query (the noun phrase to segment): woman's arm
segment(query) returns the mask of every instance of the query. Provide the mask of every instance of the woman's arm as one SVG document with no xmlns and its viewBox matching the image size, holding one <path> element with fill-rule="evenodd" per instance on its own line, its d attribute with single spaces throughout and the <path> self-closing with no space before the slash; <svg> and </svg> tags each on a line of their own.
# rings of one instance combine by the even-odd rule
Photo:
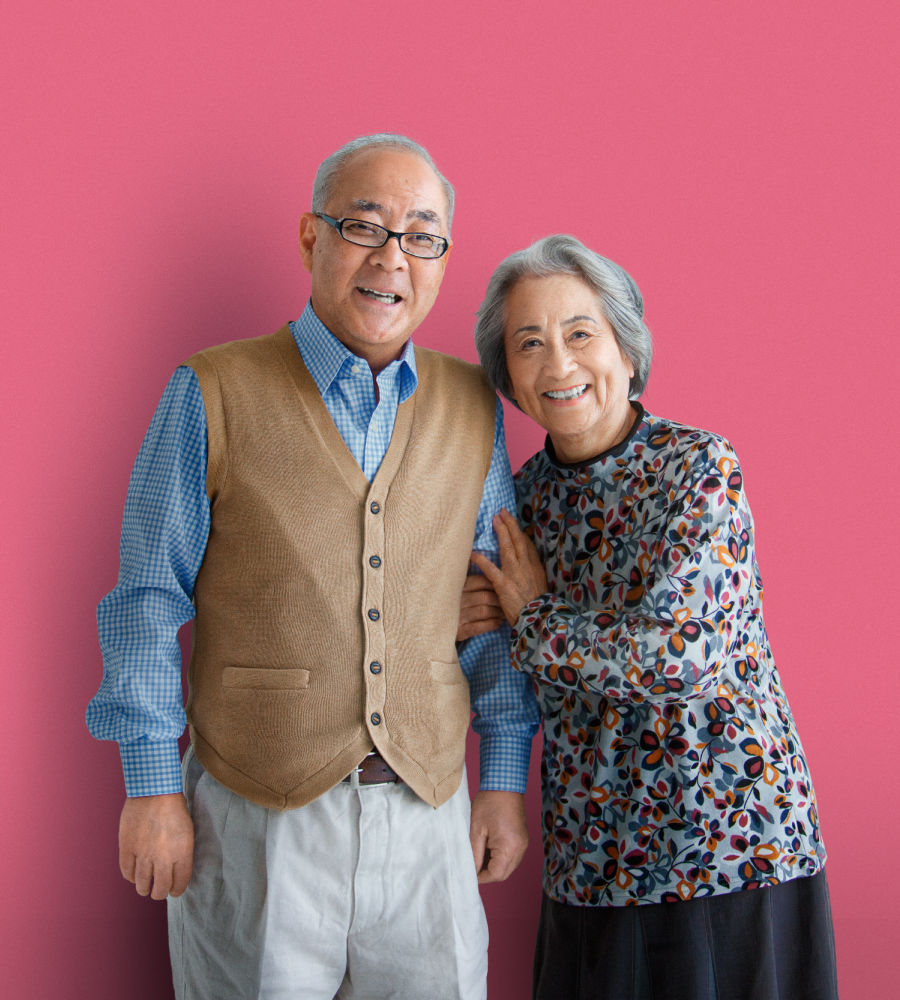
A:
<svg viewBox="0 0 900 1000">
<path fill-rule="evenodd" d="M 513 630 L 513 663 L 542 683 L 600 694 L 616 701 L 638 697 L 675 702 L 706 691 L 726 678 L 735 681 L 740 672 L 738 616 L 760 611 L 746 606 L 760 599 L 753 549 L 753 528 L 736 457 L 728 445 L 718 442 L 701 469 L 693 470 L 671 504 L 664 529 L 641 540 L 637 557 L 630 566 L 625 609 L 600 608 L 584 613 L 551 593 L 532 594 L 527 603 L 518 603 L 517 595 L 526 596 L 537 552 L 518 526 L 504 522 L 515 546 L 503 552 L 502 569 L 482 567 L 495 588 L 507 614 L 518 611 Z M 603 572 L 604 566 L 596 556 L 593 564 Z"/>
</svg>

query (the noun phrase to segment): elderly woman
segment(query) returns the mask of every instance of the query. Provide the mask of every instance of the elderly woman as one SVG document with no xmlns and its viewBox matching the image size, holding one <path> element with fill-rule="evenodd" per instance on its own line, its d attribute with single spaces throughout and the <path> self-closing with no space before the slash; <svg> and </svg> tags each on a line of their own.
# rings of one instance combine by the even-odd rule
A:
<svg viewBox="0 0 900 1000">
<path fill-rule="evenodd" d="M 463 614 L 472 632 L 488 626 L 501 609 L 511 625 L 514 666 L 531 676 L 543 713 L 543 791 L 544 893 L 534 970 L 535 998 L 567 1000 L 649 998 L 789 1000 L 837 997 L 829 898 L 814 794 L 799 737 L 771 654 L 762 616 L 762 586 L 754 554 L 753 524 L 735 451 L 723 437 L 651 415 L 636 401 L 647 383 L 652 350 L 640 293 L 629 274 L 569 236 L 552 236 L 504 260 L 490 281 L 474 334 L 481 361 L 494 386 L 547 431 L 546 445 L 516 475 L 520 527 L 508 512 L 496 521 L 502 568 L 473 553 L 485 577 L 473 577 Z"/>
</svg>

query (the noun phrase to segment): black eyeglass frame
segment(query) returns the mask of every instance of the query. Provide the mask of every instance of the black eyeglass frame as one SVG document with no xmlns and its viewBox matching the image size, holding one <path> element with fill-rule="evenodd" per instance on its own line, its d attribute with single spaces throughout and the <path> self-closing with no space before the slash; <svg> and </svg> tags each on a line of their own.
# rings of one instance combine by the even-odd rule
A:
<svg viewBox="0 0 900 1000">
<path fill-rule="evenodd" d="M 350 218 L 336 219 L 321 213 L 315 213 L 317 217 L 321 219 L 334 228 L 342 238 L 353 245 L 367 247 L 374 249 L 385 246 L 390 238 L 396 238 L 401 251 L 418 259 L 435 260 L 439 259 L 447 253 L 452 245 L 452 241 L 438 235 L 429 233 L 401 232 L 391 231 L 380 225 L 369 221 Z M 343 225 L 347 222 L 356 222 L 382 230 L 387 234 L 383 242 L 379 244 L 362 244 L 350 239 L 343 234 Z M 427 235 L 444 244 L 442 251 L 435 256 L 425 256 L 416 254 L 408 250 L 403 245 L 401 238 L 408 235 Z"/>
</svg>

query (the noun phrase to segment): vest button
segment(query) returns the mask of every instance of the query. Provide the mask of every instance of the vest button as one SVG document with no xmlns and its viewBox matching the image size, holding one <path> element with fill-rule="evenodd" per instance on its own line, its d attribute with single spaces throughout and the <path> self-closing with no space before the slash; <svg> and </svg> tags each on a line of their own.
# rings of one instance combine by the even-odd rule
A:
<svg viewBox="0 0 900 1000">
<path fill-rule="evenodd" d="M 374 661 L 370 663 L 370 672 L 376 675 L 380 673 L 382 669 L 382 665 L 378 661 Z"/>
<path fill-rule="evenodd" d="M 379 502 L 373 501 L 370 505 L 370 509 L 373 514 L 379 514 L 381 509 Z"/>
<path fill-rule="evenodd" d="M 376 726 L 380 725 L 381 721 L 381 717 L 379 713 L 375 712 L 370 717 L 372 725 Z"/>
<path fill-rule="evenodd" d="M 369 619 L 374 622 L 379 620 L 380 616 L 380 612 L 376 609 L 372 608 L 374 609 L 369 609 L 368 614 Z"/>
<path fill-rule="evenodd" d="M 369 562 L 372 567 L 376 569 L 381 566 L 381 561 L 380 556 L 374 555 L 370 557 Z"/>
</svg>

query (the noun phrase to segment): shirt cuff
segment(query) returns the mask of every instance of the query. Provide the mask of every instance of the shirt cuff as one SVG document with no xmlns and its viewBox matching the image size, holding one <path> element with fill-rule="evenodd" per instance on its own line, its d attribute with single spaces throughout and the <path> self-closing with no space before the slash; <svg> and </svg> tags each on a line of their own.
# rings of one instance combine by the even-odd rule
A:
<svg viewBox="0 0 900 1000">
<path fill-rule="evenodd" d="M 497 790 L 524 793 L 526 789 L 530 759 L 532 738 L 505 734 L 485 734 L 480 737 L 480 791 Z"/>
<path fill-rule="evenodd" d="M 141 739 L 134 742 L 119 745 L 127 796 L 132 797 L 179 793 L 183 790 L 180 751 L 177 740 L 151 741 L 147 739 Z"/>
</svg>

